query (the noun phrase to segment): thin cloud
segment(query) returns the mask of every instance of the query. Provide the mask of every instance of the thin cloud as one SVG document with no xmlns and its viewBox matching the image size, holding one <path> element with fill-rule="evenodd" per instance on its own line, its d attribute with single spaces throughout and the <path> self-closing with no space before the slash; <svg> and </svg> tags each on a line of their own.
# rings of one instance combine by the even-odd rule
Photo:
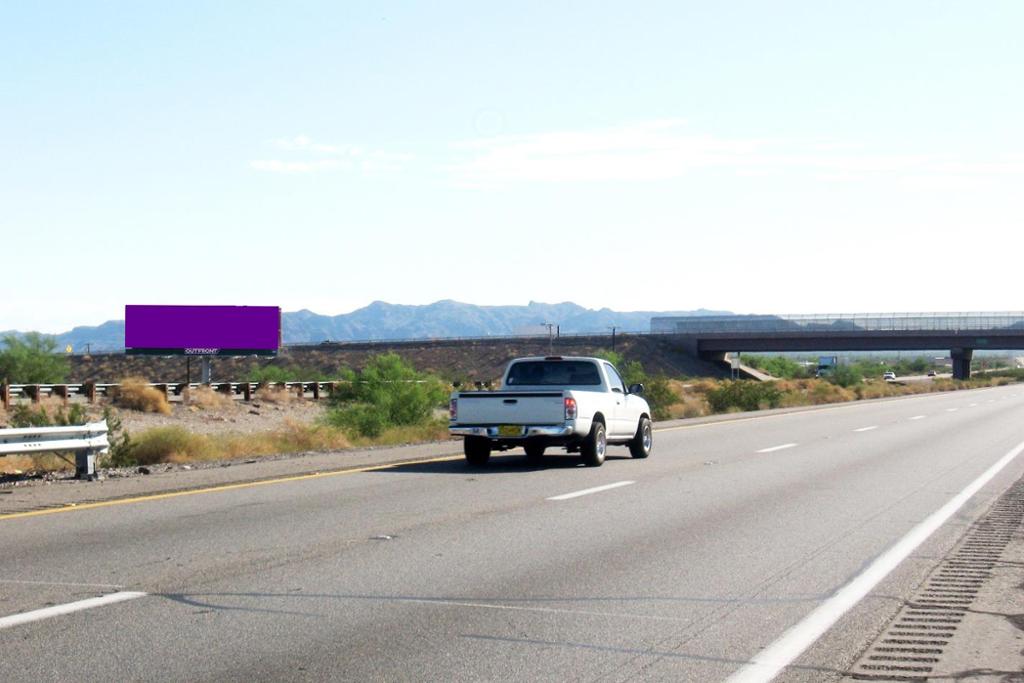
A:
<svg viewBox="0 0 1024 683">
<path fill-rule="evenodd" d="M 413 155 L 382 150 L 369 149 L 355 145 L 323 144 L 301 134 L 292 137 L 278 138 L 268 142 L 275 150 L 288 153 L 290 158 L 266 159 L 253 160 L 248 163 L 250 167 L 259 171 L 292 174 L 337 171 L 359 172 L 371 176 L 397 171 L 413 159 Z"/>
<path fill-rule="evenodd" d="M 454 151 L 459 160 L 446 168 L 457 185 L 465 187 L 490 187 L 524 183 L 648 182 L 677 179 L 698 171 L 719 170 L 750 178 L 796 171 L 827 182 L 860 182 L 880 178 L 904 183 L 909 187 L 948 186 L 977 187 L 994 178 L 1024 175 L 1024 162 L 1016 156 L 992 160 L 964 160 L 941 154 L 880 154 L 867 151 L 860 142 L 810 140 L 806 141 L 762 138 L 729 138 L 691 131 L 684 120 L 668 119 L 583 131 L 562 131 L 491 137 L 455 143 Z"/>
</svg>

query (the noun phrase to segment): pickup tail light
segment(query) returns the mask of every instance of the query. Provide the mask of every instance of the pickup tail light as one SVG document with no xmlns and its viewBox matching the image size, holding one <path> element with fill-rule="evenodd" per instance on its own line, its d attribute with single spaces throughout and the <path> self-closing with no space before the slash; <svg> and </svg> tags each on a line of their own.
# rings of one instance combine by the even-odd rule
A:
<svg viewBox="0 0 1024 683">
<path fill-rule="evenodd" d="M 451 420 L 457 420 L 457 398 L 451 398 L 449 405 L 449 415 Z"/>
<path fill-rule="evenodd" d="M 566 420 L 574 420 L 577 416 L 577 403 L 575 399 L 571 397 L 566 397 L 564 400 L 564 412 Z"/>
</svg>

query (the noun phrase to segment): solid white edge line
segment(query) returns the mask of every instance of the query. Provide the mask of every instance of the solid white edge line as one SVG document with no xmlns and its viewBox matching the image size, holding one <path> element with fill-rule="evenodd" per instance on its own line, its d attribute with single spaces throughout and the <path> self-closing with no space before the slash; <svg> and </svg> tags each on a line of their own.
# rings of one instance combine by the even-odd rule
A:
<svg viewBox="0 0 1024 683">
<path fill-rule="evenodd" d="M 760 453 L 768 453 L 776 451 L 794 447 L 798 445 L 797 443 L 788 443 L 772 447 L 761 449 L 755 452 Z"/>
<path fill-rule="evenodd" d="M 858 428 L 853 430 L 853 432 L 865 432 L 877 429 L 879 427 L 875 426 L 865 426 L 867 427 Z"/>
<path fill-rule="evenodd" d="M 124 591 L 109 594 L 99 597 L 86 599 L 70 603 L 62 604 L 0 618 L 0 630 L 53 617 L 143 597 L 148 594 L 143 592 Z"/>
<path fill-rule="evenodd" d="M 727 679 L 729 683 L 758 683 L 770 681 L 784 668 L 794 661 L 866 595 L 922 543 L 954 514 L 976 493 L 1024 450 L 1024 441 L 1011 450 L 948 502 L 910 530 L 907 534 L 873 561 L 858 575 L 757 655 L 746 665 Z"/>
<path fill-rule="evenodd" d="M 592 488 L 569 493 L 547 498 L 547 500 L 554 501 L 561 501 L 612 489 L 637 483 L 633 481 L 626 480 Z"/>
<path fill-rule="evenodd" d="M 907 419 L 912 420 L 918 420 L 923 419 L 927 416 L 925 415 L 916 415 L 918 416 L 913 416 Z"/>
</svg>

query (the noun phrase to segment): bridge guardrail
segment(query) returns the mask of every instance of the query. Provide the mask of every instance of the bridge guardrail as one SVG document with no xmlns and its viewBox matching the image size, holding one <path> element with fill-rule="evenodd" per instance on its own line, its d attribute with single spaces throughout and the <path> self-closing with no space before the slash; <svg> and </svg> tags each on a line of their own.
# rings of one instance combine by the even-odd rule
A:
<svg viewBox="0 0 1024 683">
<path fill-rule="evenodd" d="M 76 477 L 91 479 L 95 477 L 95 461 L 97 456 L 109 451 L 108 428 L 106 421 L 102 421 L 78 426 L 38 427 L 5 429 L 0 429 L 0 457 L 11 455 L 32 455 L 40 453 L 73 451 L 76 456 Z"/>
</svg>

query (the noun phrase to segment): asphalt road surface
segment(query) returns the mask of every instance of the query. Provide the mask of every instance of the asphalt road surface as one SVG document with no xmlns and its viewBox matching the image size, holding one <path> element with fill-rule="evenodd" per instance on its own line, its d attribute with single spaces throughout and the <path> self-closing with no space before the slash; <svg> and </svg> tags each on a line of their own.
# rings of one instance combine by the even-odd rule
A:
<svg viewBox="0 0 1024 683">
<path fill-rule="evenodd" d="M 744 671 L 785 634 L 802 634 L 806 642 L 779 665 L 777 680 L 838 680 L 975 518 L 1024 473 L 1024 456 L 1007 458 L 1024 440 L 1024 388 L 1013 387 L 946 393 L 658 431 L 652 458 L 634 461 L 624 448 L 612 448 L 605 467 L 584 469 L 568 456 L 552 456 L 541 466 L 529 466 L 520 451 L 495 455 L 487 468 L 469 469 L 460 459 L 27 517 L 0 518 L 0 681 L 133 680 L 587 680 L 723 680 Z M 831 599 L 988 470 L 990 479 L 866 593 L 828 617 L 833 623 L 816 632 L 807 615 L 833 610 Z"/>
</svg>

